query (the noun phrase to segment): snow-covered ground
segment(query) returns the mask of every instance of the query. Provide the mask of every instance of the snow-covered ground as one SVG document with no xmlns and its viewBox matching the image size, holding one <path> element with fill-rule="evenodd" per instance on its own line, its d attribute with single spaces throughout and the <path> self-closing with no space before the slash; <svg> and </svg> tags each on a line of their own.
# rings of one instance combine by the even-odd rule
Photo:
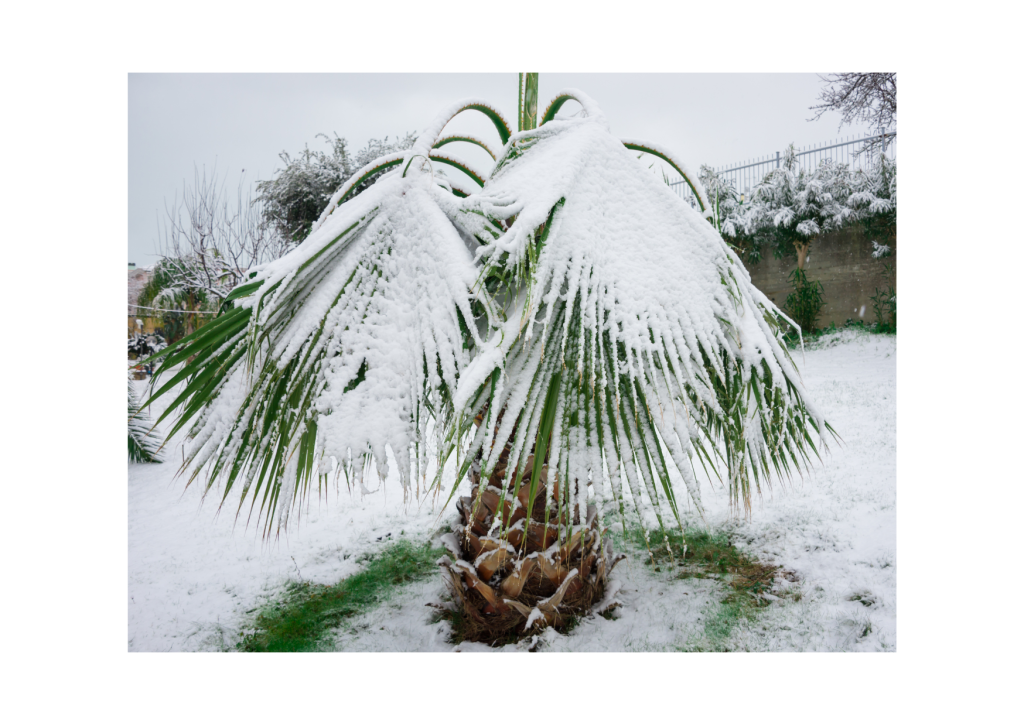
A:
<svg viewBox="0 0 1024 726">
<path fill-rule="evenodd" d="M 799 597 L 786 597 L 760 610 L 756 620 L 740 620 L 718 647 L 755 650 L 895 650 L 896 644 L 896 338 L 845 331 L 822 339 L 802 358 L 794 354 L 813 399 L 842 438 L 806 477 L 775 487 L 754 504 L 750 522 L 736 516 L 721 485 L 703 482 L 702 492 L 710 526 L 730 531 L 744 550 L 796 574 Z M 395 483 L 369 494 L 335 492 L 303 509 L 301 521 L 277 541 L 264 542 L 256 526 L 245 527 L 248 504 L 236 524 L 237 500 L 230 499 L 218 517 L 219 493 L 213 491 L 203 506 L 198 483 L 183 492 L 184 481 L 173 478 L 181 461 L 181 441 L 169 442 L 167 463 L 128 465 L 128 649 L 132 651 L 217 650 L 232 647 L 250 612 L 296 578 L 331 584 L 357 571 L 356 557 L 401 536 L 423 539 L 451 517 L 426 502 L 403 501 L 401 488 Z M 714 580 L 675 579 L 669 569 L 658 574 L 633 557 L 616 568 L 612 583 L 618 587 L 616 619 L 588 618 L 566 636 L 547 630 L 533 643 L 544 650 L 607 651 L 706 648 L 705 625 L 716 617 L 721 591 Z M 443 592 L 440 576 L 409 586 L 379 608 L 345 624 L 336 635 L 337 647 L 347 650 L 451 650 L 446 623 L 432 623 L 428 602 L 439 602 Z M 462 650 L 483 648 L 465 643 Z"/>
</svg>

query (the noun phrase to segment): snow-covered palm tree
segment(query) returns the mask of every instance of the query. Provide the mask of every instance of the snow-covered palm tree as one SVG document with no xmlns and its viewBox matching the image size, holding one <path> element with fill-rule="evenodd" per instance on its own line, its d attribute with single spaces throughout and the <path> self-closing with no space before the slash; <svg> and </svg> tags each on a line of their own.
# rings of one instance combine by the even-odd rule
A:
<svg viewBox="0 0 1024 726">
<path fill-rule="evenodd" d="M 214 321 L 166 351 L 162 369 L 171 375 L 155 396 L 186 384 L 168 411 L 180 411 L 170 436 L 189 423 L 191 476 L 223 481 L 223 497 L 235 490 L 267 534 L 280 529 L 302 499 L 340 473 L 359 478 L 371 463 L 386 478 L 392 460 L 404 488 L 449 463 L 474 486 L 457 504 L 464 525 L 445 539 L 454 557 L 444 564 L 455 597 L 484 638 L 560 621 L 598 598 L 614 561 L 594 498 L 603 490 L 613 501 L 624 528 L 627 509 L 636 510 L 648 543 L 683 523 L 674 481 L 682 481 L 697 511 L 703 513 L 693 459 L 707 467 L 724 460 L 734 504 L 749 507 L 752 485 L 802 466 L 827 425 L 811 405 L 780 335 L 780 311 L 751 284 L 748 273 L 704 215 L 684 203 L 634 158 L 636 149 L 661 157 L 684 176 L 706 211 L 708 202 L 696 177 L 662 148 L 614 137 L 597 105 L 578 89 L 559 93 L 536 124 L 536 75 L 526 73 L 520 84 L 520 131 L 514 134 L 495 107 L 474 99 L 445 108 L 407 150 L 387 155 L 363 168 L 339 189 L 304 242 L 288 255 L 252 271 Z M 490 172 L 473 170 L 444 149 L 453 140 L 489 147 L 478 139 L 441 135 L 454 115 L 480 111 L 493 121 L 501 145 Z M 465 189 L 441 171 L 446 165 L 464 171 L 477 187 Z M 356 197 L 350 192 L 382 168 L 390 171 Z M 427 437 L 435 437 L 440 461 L 427 461 Z M 583 108 L 575 117 L 558 114 L 570 99 Z"/>
</svg>

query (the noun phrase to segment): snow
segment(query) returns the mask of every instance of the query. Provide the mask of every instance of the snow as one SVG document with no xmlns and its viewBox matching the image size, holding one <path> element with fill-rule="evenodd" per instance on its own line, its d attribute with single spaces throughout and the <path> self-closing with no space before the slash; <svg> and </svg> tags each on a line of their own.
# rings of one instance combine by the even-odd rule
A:
<svg viewBox="0 0 1024 726">
<path fill-rule="evenodd" d="M 741 549 L 795 573 L 801 600 L 785 597 L 760 610 L 761 615 L 747 626 L 741 621 L 720 647 L 757 650 L 894 650 L 896 646 L 896 338 L 843 330 L 809 345 L 801 372 L 805 387 L 843 439 L 803 478 L 775 488 L 755 502 L 749 523 L 730 509 L 728 494 L 717 481 L 713 486 L 698 468 L 702 499 L 710 527 L 731 531 Z M 201 488 L 173 477 L 181 462 L 181 433 L 165 447 L 165 464 L 128 464 L 128 650 L 133 651 L 189 651 L 231 649 L 253 608 L 280 594 L 289 579 L 331 583 L 358 571 L 357 558 L 403 536 L 423 540 L 451 518 L 453 509 L 440 514 L 433 502 L 403 501 L 397 475 L 371 495 L 342 490 L 305 505 L 279 540 L 263 541 L 260 528 L 233 519 L 235 501 L 231 497 L 217 517 L 217 492 L 201 507 Z M 617 566 L 612 576 L 616 618 L 589 617 L 566 636 L 549 629 L 507 650 L 628 651 L 701 647 L 707 622 L 714 617 L 722 587 L 713 580 L 673 579 L 670 571 L 655 573 L 635 555 Z M 338 648 L 351 651 L 492 650 L 477 644 L 454 646 L 446 641 L 448 624 L 432 621 L 429 602 L 439 603 L 444 594 L 439 575 L 411 585 L 377 608 L 349 621 L 335 634 Z M 700 524 L 693 510 L 682 512 L 687 524 Z M 155 419 L 163 400 L 152 406 Z M 133 382 L 140 394 L 145 382 Z"/>
<path fill-rule="evenodd" d="M 602 456 L 595 439 L 601 435 L 612 488 L 628 483 L 631 493 L 649 489 L 655 515 L 675 518 L 675 503 L 657 501 L 655 478 L 665 476 L 665 465 L 627 456 L 616 463 L 614 451 L 633 451 L 631 442 L 643 441 L 648 450 L 664 445 L 673 464 L 686 475 L 694 451 L 691 444 L 711 414 L 724 417 L 702 361 L 706 352 L 720 380 L 728 369 L 763 395 L 774 395 L 780 415 L 792 421 L 803 416 L 804 406 L 821 431 L 823 423 L 767 322 L 777 311 L 752 285 L 748 273 L 711 224 L 647 172 L 591 111 L 585 117 L 551 121 L 540 128 L 511 136 L 484 190 L 459 202 L 468 211 L 511 222 L 504 234 L 477 249 L 477 258 L 519 278 L 528 291 L 508 313 L 508 325 L 487 341 L 460 378 L 454 404 L 469 414 L 481 409 L 478 390 L 497 367 L 510 383 L 495 383 L 489 411 L 505 411 L 504 426 L 483 445 L 484 473 L 491 471 L 519 419 L 511 461 L 518 461 L 522 443 L 536 439 L 550 386 L 559 386 L 549 475 L 582 481 L 602 474 Z M 795 427 L 763 426 L 752 418 L 745 428 L 751 462 L 767 461 L 758 452 L 790 445 Z M 758 374 L 769 369 L 772 392 Z M 538 253 L 538 229 L 544 224 L 543 249 Z M 598 395 L 583 394 L 584 379 Z M 639 510 L 643 496 L 632 499 Z"/>
<path fill-rule="evenodd" d="M 372 161 L 361 168 L 356 172 L 334 193 L 318 219 L 311 228 L 311 234 L 318 230 L 337 207 L 339 202 L 353 187 L 358 181 L 377 169 L 405 157 L 405 151 L 398 151 L 383 156 Z"/>
<path fill-rule="evenodd" d="M 468 361 L 457 315 L 473 321 L 469 291 L 478 276 L 468 249 L 442 207 L 451 196 L 438 188 L 428 172 L 414 167 L 405 178 L 396 172 L 383 177 L 367 191 L 342 205 L 294 251 L 260 269 L 250 283 L 263 286 L 238 302 L 254 311 L 247 330 L 224 344 L 241 356 L 249 343 L 252 356 L 233 365 L 218 396 L 193 423 L 195 439 L 186 456 L 196 470 L 244 460 L 240 479 L 246 489 L 255 475 L 258 489 L 265 476 L 258 457 L 280 446 L 286 455 L 276 457 L 268 478 L 281 495 L 265 511 L 267 526 L 287 524 L 290 502 L 301 499 L 296 452 L 306 431 L 316 444 L 312 461 L 327 462 L 331 457 L 359 471 L 362 453 L 371 452 L 379 473 L 387 478 L 390 446 L 403 484 L 408 485 L 422 461 L 417 448 L 422 442 L 425 403 L 442 384 L 454 389 L 457 373 Z M 284 398 L 304 404 L 276 418 L 264 416 L 281 397 L 277 373 L 283 371 L 289 388 Z M 248 449 L 232 432 L 244 430 L 250 421 L 259 422 Z M 420 383 L 426 368 L 426 388 Z"/>
<path fill-rule="evenodd" d="M 537 621 L 542 619 L 544 616 L 542 612 L 537 608 L 533 608 L 524 626 L 524 630 L 529 631 Z"/>
</svg>

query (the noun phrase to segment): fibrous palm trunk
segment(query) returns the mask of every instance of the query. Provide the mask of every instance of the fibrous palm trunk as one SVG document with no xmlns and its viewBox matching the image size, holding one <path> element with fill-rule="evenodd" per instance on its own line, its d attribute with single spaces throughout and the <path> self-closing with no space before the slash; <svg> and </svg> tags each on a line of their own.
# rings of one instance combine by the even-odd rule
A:
<svg viewBox="0 0 1024 726">
<path fill-rule="evenodd" d="M 472 491 L 456 503 L 461 526 L 441 539 L 455 561 L 444 556 L 440 562 L 462 620 L 462 638 L 492 643 L 512 640 L 548 626 L 559 628 L 587 612 L 603 598 L 611 569 L 626 555 L 614 556 L 606 529 L 601 530 L 597 507 L 589 504 L 583 518 L 577 510 L 570 519 L 555 477 L 551 511 L 545 486 L 539 485 L 529 518 L 529 483 L 533 467 L 533 455 L 527 459 L 518 492 L 502 495 L 511 444 L 511 439 L 482 491 L 478 460 L 471 473 Z M 546 461 L 539 480 L 546 481 Z M 586 482 L 574 482 L 572 486 L 587 486 Z M 515 481 L 517 472 L 508 481 Z"/>
</svg>

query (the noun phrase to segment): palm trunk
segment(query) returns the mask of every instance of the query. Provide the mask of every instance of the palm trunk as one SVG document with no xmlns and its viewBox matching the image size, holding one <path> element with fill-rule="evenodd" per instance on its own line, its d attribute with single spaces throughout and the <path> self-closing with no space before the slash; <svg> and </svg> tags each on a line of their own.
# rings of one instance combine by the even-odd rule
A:
<svg viewBox="0 0 1024 726">
<path fill-rule="evenodd" d="M 573 618 L 586 614 L 603 596 L 609 572 L 624 555 L 614 556 L 599 522 L 597 507 L 589 504 L 585 513 L 566 511 L 556 474 L 551 492 L 557 505 L 549 511 L 546 487 L 541 483 L 530 508 L 528 481 L 535 465 L 533 455 L 526 460 L 519 491 L 502 493 L 505 482 L 515 482 L 517 471 L 507 478 L 511 439 L 485 485 L 481 482 L 479 457 L 469 477 L 474 486 L 469 496 L 459 499 L 460 528 L 441 539 L 456 561 L 444 558 L 441 563 L 461 617 L 456 637 L 496 644 L 518 640 L 528 633 L 548 626 L 563 627 Z M 547 459 L 540 473 L 540 482 L 547 481 Z M 573 486 L 587 486 L 586 482 L 573 482 Z"/>
<path fill-rule="evenodd" d="M 572 618 L 585 614 L 602 598 L 610 571 L 624 555 L 615 557 L 600 525 L 597 506 L 587 505 L 587 512 L 569 512 L 556 474 L 553 480 L 551 504 L 546 489 L 549 447 L 545 447 L 538 488 L 531 506 L 528 485 L 536 462 L 531 451 L 521 473 L 508 470 L 514 432 L 486 482 L 481 481 L 481 454 L 468 475 L 473 486 L 470 495 L 456 502 L 461 526 L 441 539 L 455 561 L 445 557 L 441 562 L 460 617 L 454 618 L 457 638 L 497 644 L 517 640 L 537 628 L 565 626 Z M 531 130 L 537 127 L 538 73 L 519 74 L 519 131 Z M 572 487 L 586 487 L 588 482 L 573 481 Z M 476 425 L 483 425 L 483 414 L 476 418 Z M 517 478 L 522 484 L 515 490 Z"/>
</svg>

